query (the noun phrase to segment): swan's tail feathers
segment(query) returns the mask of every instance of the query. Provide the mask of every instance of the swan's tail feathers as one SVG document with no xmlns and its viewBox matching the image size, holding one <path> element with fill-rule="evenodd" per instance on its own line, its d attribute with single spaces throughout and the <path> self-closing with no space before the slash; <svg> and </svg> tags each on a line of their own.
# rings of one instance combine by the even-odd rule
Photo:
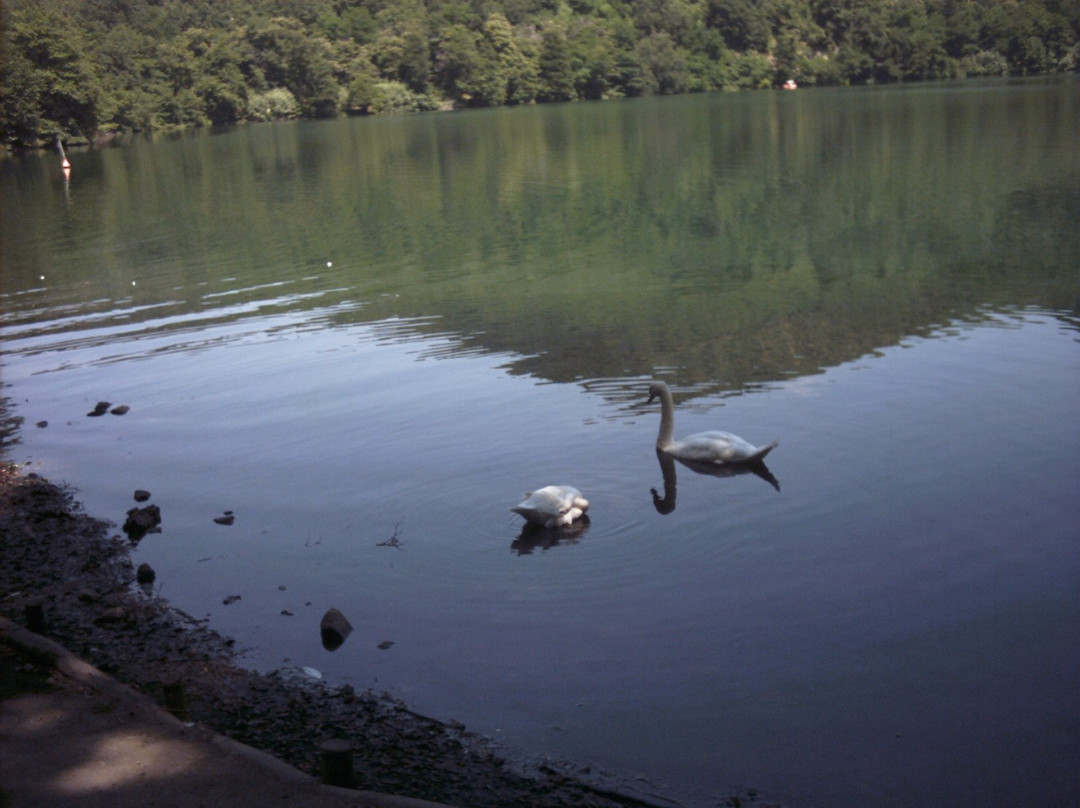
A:
<svg viewBox="0 0 1080 808">
<path fill-rule="evenodd" d="M 768 483 L 778 492 L 780 492 L 780 486 L 779 482 L 776 478 L 769 470 L 763 461 L 759 460 L 751 464 L 749 468 L 751 472 Z"/>
<path fill-rule="evenodd" d="M 762 461 L 772 450 L 778 446 L 779 442 L 775 440 L 770 443 L 760 448 L 753 454 L 747 457 L 743 462 L 753 463 Z"/>
</svg>

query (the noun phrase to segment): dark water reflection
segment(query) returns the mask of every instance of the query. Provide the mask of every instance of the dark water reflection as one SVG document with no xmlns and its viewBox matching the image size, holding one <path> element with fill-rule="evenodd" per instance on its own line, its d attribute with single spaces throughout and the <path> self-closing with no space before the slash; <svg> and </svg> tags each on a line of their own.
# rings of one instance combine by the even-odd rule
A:
<svg viewBox="0 0 1080 808">
<path fill-rule="evenodd" d="M 758 477 L 766 482 L 779 492 L 780 484 L 764 462 L 749 464 L 726 464 L 720 465 L 697 461 L 687 460 L 679 458 L 678 463 L 696 473 L 721 478 L 729 478 L 751 474 Z M 665 515 L 675 511 L 677 496 L 677 481 L 676 460 L 658 449 L 656 453 L 663 480 L 663 496 L 655 488 L 651 489 L 653 504 L 659 514 Z"/>
<path fill-rule="evenodd" d="M 789 805 L 1075 804 L 1080 682 L 1079 420 L 1080 158 L 1080 94 L 1069 80 L 663 99 L 439 116 L 264 126 L 73 153 L 68 185 L 50 156 L 0 160 L 4 395 L 22 424 L 8 453 L 77 488 L 91 513 L 122 521 L 135 488 L 152 490 L 163 524 L 136 551 L 157 570 L 160 594 L 239 640 L 253 666 L 314 666 L 331 681 L 389 690 L 420 711 L 460 720 L 523 755 L 568 757 L 619 783 L 709 806 L 740 784 Z M 644 405 L 652 377 L 671 383 L 682 428 L 781 439 L 762 474 L 714 476 L 655 456 L 656 408 Z M 591 502 L 590 521 L 557 536 L 524 531 L 510 508 L 524 491 L 553 482 L 575 484 Z M 318 619 L 333 606 L 355 629 L 331 655 L 321 646 Z M 125 417 L 85 418 L 99 399 L 131 406 Z"/>
<path fill-rule="evenodd" d="M 545 551 L 561 545 L 573 545 L 583 538 L 588 531 L 591 521 L 587 515 L 569 525 L 555 529 L 546 528 L 532 524 L 526 524 L 519 535 L 511 544 L 511 548 L 517 555 L 529 555 L 538 551 Z"/>
</svg>

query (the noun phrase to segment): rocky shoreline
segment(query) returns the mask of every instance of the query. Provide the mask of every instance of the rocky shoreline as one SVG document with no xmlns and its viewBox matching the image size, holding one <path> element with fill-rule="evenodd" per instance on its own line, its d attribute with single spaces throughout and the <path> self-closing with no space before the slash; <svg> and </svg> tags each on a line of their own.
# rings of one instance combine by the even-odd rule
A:
<svg viewBox="0 0 1080 808">
<path fill-rule="evenodd" d="M 474 808 L 502 808 L 507 805 L 608 807 L 679 804 L 657 796 L 635 796 L 585 782 L 583 773 L 568 773 L 545 765 L 528 774 L 505 761 L 481 739 L 456 726 L 418 715 L 387 695 L 356 691 L 350 686 L 332 688 L 319 681 L 281 671 L 261 674 L 237 666 L 231 642 L 137 584 L 128 541 L 109 525 L 82 512 L 69 492 L 7 463 L 0 468 L 0 613 L 21 624 L 39 603 L 47 635 L 113 677 L 165 704 L 165 682 L 182 680 L 189 717 L 237 741 L 265 751 L 312 775 L 320 771 L 319 742 L 329 739 L 347 739 L 354 750 L 353 768 L 358 788 Z M 747 804 L 746 795 L 726 800 L 720 805 Z"/>
</svg>

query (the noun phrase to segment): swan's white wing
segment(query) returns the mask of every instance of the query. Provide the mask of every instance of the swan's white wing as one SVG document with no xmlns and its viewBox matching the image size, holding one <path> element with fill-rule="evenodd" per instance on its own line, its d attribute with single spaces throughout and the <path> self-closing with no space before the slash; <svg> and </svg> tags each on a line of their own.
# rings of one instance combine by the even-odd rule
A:
<svg viewBox="0 0 1080 808">
<path fill-rule="evenodd" d="M 582 515 L 588 507 L 588 502 L 582 498 L 578 490 L 570 486 L 547 486 L 531 493 L 521 503 L 510 509 L 532 523 L 548 526 L 555 526 L 561 524 L 569 524 Z"/>
<path fill-rule="evenodd" d="M 765 447 L 756 447 L 737 435 L 722 431 L 709 431 L 692 435 L 671 445 L 666 451 L 674 457 L 699 462 L 736 463 L 762 459 L 775 446 L 775 442 Z"/>
</svg>

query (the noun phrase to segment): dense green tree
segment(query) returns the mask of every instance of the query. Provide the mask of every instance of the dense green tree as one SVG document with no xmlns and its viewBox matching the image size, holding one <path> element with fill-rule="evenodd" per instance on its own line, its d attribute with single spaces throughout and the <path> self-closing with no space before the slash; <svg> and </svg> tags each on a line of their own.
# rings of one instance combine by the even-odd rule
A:
<svg viewBox="0 0 1080 808">
<path fill-rule="evenodd" d="M 299 103 L 302 114 L 313 117 L 331 116 L 337 111 L 341 93 L 334 78 L 329 46 L 325 39 L 310 35 L 296 19 L 277 17 L 251 33 L 250 40 L 258 70 L 269 88 L 283 87 L 289 90 Z"/>
<path fill-rule="evenodd" d="M 430 49 L 426 32 L 416 20 L 400 28 L 396 26 L 383 29 L 371 45 L 372 60 L 379 68 L 383 76 L 401 82 L 417 93 L 425 93 L 429 90 L 432 74 L 432 67 Z M 383 21 L 391 19 L 390 15 L 380 16 Z"/>
<path fill-rule="evenodd" d="M 945 32 L 944 46 L 949 57 L 957 59 L 973 55 L 979 50 L 980 19 L 978 10 L 973 0 L 948 0 L 939 8 L 945 22 Z"/>
<path fill-rule="evenodd" d="M 167 94 L 162 75 L 158 43 L 150 36 L 127 26 L 116 26 L 102 35 L 99 41 L 99 60 L 103 90 L 108 112 L 102 117 L 117 128 L 136 131 L 148 131 L 160 125 L 159 105 Z"/>
<path fill-rule="evenodd" d="M 588 100 L 598 100 L 622 93 L 618 86 L 616 67 L 618 50 L 613 37 L 607 27 L 592 21 L 577 26 L 568 42 L 573 73 L 574 96 Z"/>
<path fill-rule="evenodd" d="M 705 25 L 721 33 L 728 48 L 738 51 L 753 51 L 764 52 L 767 48 L 771 33 L 769 25 L 769 3 L 756 0 L 709 0 L 706 10 Z"/>
<path fill-rule="evenodd" d="M 357 5 L 346 8 L 341 14 L 340 18 L 341 22 L 340 27 L 341 33 L 359 43 L 369 42 L 377 35 L 378 29 L 377 23 L 368 8 L 364 6 Z"/>
<path fill-rule="evenodd" d="M 239 34 L 191 29 L 177 39 L 185 44 L 187 52 L 191 54 L 195 76 L 190 85 L 203 103 L 204 114 L 214 124 L 234 123 L 243 117 L 247 108 L 247 90 L 248 82 L 242 67 L 247 66 L 250 75 L 254 72 L 252 65 L 245 65 L 246 41 L 241 30 Z"/>
<path fill-rule="evenodd" d="M 676 45 L 672 35 L 658 30 L 640 40 L 635 49 L 635 55 L 638 67 L 630 87 L 633 95 L 674 94 L 687 91 L 691 80 L 685 55 Z"/>
<path fill-rule="evenodd" d="M 667 33 L 677 44 L 685 45 L 702 26 L 705 18 L 704 7 L 698 0 L 633 0 L 632 7 L 633 16 L 639 28 L 647 34 Z"/>
<path fill-rule="evenodd" d="M 486 106 L 495 103 L 502 103 L 505 99 L 505 83 L 500 88 L 496 79 L 497 66 L 491 53 L 481 46 L 482 38 L 478 33 L 460 24 L 451 24 L 443 30 L 437 51 L 436 74 L 440 89 L 462 106 Z"/>
<path fill-rule="evenodd" d="M 770 28 L 774 32 L 771 47 L 775 65 L 775 74 L 778 81 L 794 79 L 800 82 L 821 83 L 822 79 L 814 65 L 819 53 L 828 48 L 828 41 L 824 32 L 814 19 L 809 6 L 799 0 L 775 0 L 770 9 Z"/>
<path fill-rule="evenodd" d="M 576 98 L 573 68 L 570 49 L 564 30 L 553 28 L 544 32 L 538 62 L 541 87 L 537 97 L 542 101 L 568 101 Z"/>
<path fill-rule="evenodd" d="M 0 98 L 0 122 L 4 126 L 5 140 L 17 142 L 43 142 L 58 136 L 68 139 L 73 136 L 85 138 L 94 135 L 100 121 L 101 87 L 98 70 L 91 57 L 91 46 L 82 31 L 72 19 L 46 7 L 29 5 L 11 12 L 4 21 L 2 88 Z"/>
<path fill-rule="evenodd" d="M 807 84 L 837 84 L 1079 69 L 1080 65 L 1080 4 L 1074 0 L 7 0 L 1 5 L 3 58 L 0 62 L 0 137 L 9 145 L 50 144 L 57 137 L 86 139 L 103 130 L 138 130 L 336 114 L 609 98 L 630 95 L 776 86 L 788 77 Z"/>
<path fill-rule="evenodd" d="M 523 41 L 518 39 L 508 18 L 502 13 L 493 13 L 488 16 L 483 25 L 482 31 L 485 44 L 490 51 L 495 62 L 499 81 L 503 86 L 503 103 L 516 104 L 527 103 L 535 99 L 539 88 L 539 79 L 537 62 L 526 52 Z"/>
</svg>

